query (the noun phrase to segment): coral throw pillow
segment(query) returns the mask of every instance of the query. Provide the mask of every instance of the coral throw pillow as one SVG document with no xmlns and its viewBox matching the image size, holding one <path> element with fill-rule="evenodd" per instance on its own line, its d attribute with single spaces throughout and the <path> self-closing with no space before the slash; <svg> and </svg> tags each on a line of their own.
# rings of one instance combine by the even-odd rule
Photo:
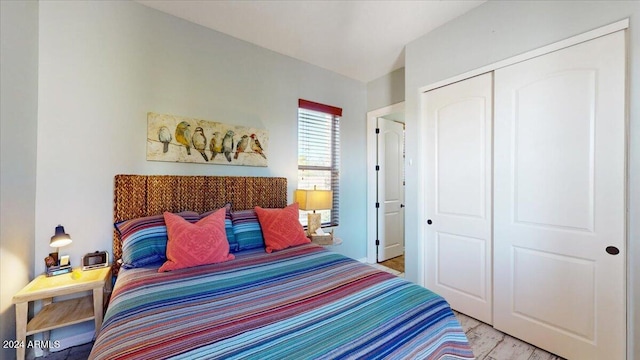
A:
<svg viewBox="0 0 640 360">
<path fill-rule="evenodd" d="M 264 238 L 267 253 L 274 251 L 285 249 L 292 246 L 304 244 L 312 242 L 305 235 L 304 231 L 298 219 L 298 204 L 294 203 L 282 209 L 264 209 L 260 207 L 255 207 L 255 211 L 258 217 Z"/>
<path fill-rule="evenodd" d="M 225 228 L 227 240 L 229 244 L 231 252 L 238 251 L 238 243 L 236 239 L 233 231 L 231 211 L 232 203 L 228 203 L 223 207 L 226 209 L 225 220 Z M 218 210 L 213 210 L 199 215 L 201 220 Z"/>
<path fill-rule="evenodd" d="M 159 268 L 158 272 L 163 272 L 202 265 L 222 262 L 234 259 L 234 255 L 230 254 L 225 231 L 225 214 L 226 210 L 223 208 L 193 224 L 178 216 L 168 212 L 164 213 L 165 222 L 167 227 L 168 238 L 166 254 L 167 261 Z"/>
</svg>

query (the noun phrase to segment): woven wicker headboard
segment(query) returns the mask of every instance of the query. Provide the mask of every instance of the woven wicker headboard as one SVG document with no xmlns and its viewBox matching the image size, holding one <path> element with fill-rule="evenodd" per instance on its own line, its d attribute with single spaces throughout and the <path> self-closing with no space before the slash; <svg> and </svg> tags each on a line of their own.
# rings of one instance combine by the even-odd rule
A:
<svg viewBox="0 0 640 360">
<path fill-rule="evenodd" d="M 287 204 L 287 178 L 267 177 L 241 177 L 195 176 L 146 175 L 115 175 L 114 204 L 114 223 L 125 220 L 152 215 L 161 214 L 165 211 L 173 212 L 190 211 L 201 213 L 219 208 L 230 202 L 234 210 L 250 209 L 256 206 L 267 208 L 284 208 Z M 121 258 L 121 243 L 118 232 L 114 230 L 113 245 L 113 258 L 114 263 Z"/>
</svg>

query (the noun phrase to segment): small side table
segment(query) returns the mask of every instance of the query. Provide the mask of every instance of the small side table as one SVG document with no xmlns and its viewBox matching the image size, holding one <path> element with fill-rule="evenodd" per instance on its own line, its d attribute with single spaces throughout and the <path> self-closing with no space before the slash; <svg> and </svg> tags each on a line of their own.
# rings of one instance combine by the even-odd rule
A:
<svg viewBox="0 0 640 360">
<path fill-rule="evenodd" d="M 109 291 L 111 284 L 111 267 L 101 268 L 101 269 L 82 271 L 80 277 L 76 279 L 72 278 L 72 273 L 49 277 L 43 274 L 37 277 L 12 297 L 16 312 L 16 343 L 17 360 L 25 359 L 25 349 L 30 347 L 26 340 L 27 335 L 44 332 L 44 345 L 48 344 L 50 330 L 87 321 L 94 320 L 96 336 L 99 332 L 102 324 L 104 307 L 104 295 L 105 289 Z M 92 291 L 93 295 L 56 302 L 52 301 L 54 297 L 76 293 L 86 291 Z M 28 302 L 42 300 L 42 309 L 28 322 Z M 45 345 L 45 354 L 47 353 Z"/>
</svg>

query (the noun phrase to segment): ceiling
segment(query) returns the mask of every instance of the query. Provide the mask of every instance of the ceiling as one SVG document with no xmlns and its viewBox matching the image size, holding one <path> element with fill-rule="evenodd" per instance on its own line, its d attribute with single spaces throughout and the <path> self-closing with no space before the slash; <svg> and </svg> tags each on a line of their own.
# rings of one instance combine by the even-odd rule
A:
<svg viewBox="0 0 640 360">
<path fill-rule="evenodd" d="M 404 45 L 481 4 L 486 0 L 376 1 L 292 1 L 271 1 L 137 0 L 142 4 L 271 50 L 315 65 L 363 82 L 369 82 L 404 66 Z"/>
</svg>

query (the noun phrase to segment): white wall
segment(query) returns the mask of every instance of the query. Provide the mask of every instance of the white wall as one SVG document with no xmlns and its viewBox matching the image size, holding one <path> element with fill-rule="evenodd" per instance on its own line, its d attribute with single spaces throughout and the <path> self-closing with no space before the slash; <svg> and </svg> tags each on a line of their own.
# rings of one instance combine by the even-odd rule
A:
<svg viewBox="0 0 640 360">
<path fill-rule="evenodd" d="M 142 174 L 227 175 L 242 176 L 280 176 L 288 178 L 289 200 L 297 184 L 297 111 L 298 97 L 343 108 L 341 124 L 341 225 L 335 232 L 345 242 L 334 250 L 355 258 L 365 257 L 366 148 L 365 139 L 366 85 L 339 75 L 247 43 L 132 2 L 56 2 L 42 1 L 40 7 L 38 142 L 35 238 L 35 273 L 43 271 L 42 260 L 50 250 L 47 242 L 57 224 L 62 224 L 75 242 L 60 251 L 69 254 L 76 265 L 84 253 L 97 250 L 112 250 L 113 175 L 124 173 Z M 186 164 L 146 161 L 146 114 L 151 111 L 266 129 L 270 132 L 268 168 L 196 164 Z"/>
<path fill-rule="evenodd" d="M 400 68 L 388 74 L 367 83 L 367 111 L 370 111 L 378 109 L 401 102 L 405 100 L 405 68 Z"/>
<path fill-rule="evenodd" d="M 15 340 L 15 312 L 11 297 L 30 281 L 33 275 L 34 247 L 36 150 L 38 47 L 38 4 L 34 2 L 18 2 L 0 1 L 0 8 L 0 64 L 0 145 L 0 336 L 0 340 Z M 15 350 L 3 348 L 0 351 L 0 359 L 10 359 L 15 357 Z"/>
<path fill-rule="evenodd" d="M 640 360 L 640 342 L 636 339 L 640 330 L 640 208 L 640 2 L 636 1 L 511 1 L 490 1 L 478 7 L 407 45 L 405 69 L 406 81 L 406 119 L 407 143 L 419 144 L 425 128 L 419 119 L 419 88 L 451 77 L 608 24 L 625 18 L 630 17 L 629 46 L 630 123 L 629 164 L 629 219 L 628 246 L 630 297 L 630 322 L 629 345 L 633 348 L 630 353 Z M 420 281 L 422 276 L 419 272 L 423 254 L 419 253 L 419 245 L 423 238 L 424 213 L 421 198 L 424 194 L 421 178 L 423 159 L 420 146 L 407 147 L 407 162 L 413 160 L 413 166 L 407 166 L 407 193 L 418 195 L 407 197 L 407 224 L 414 224 L 406 229 L 406 277 L 414 281 Z"/>
</svg>

